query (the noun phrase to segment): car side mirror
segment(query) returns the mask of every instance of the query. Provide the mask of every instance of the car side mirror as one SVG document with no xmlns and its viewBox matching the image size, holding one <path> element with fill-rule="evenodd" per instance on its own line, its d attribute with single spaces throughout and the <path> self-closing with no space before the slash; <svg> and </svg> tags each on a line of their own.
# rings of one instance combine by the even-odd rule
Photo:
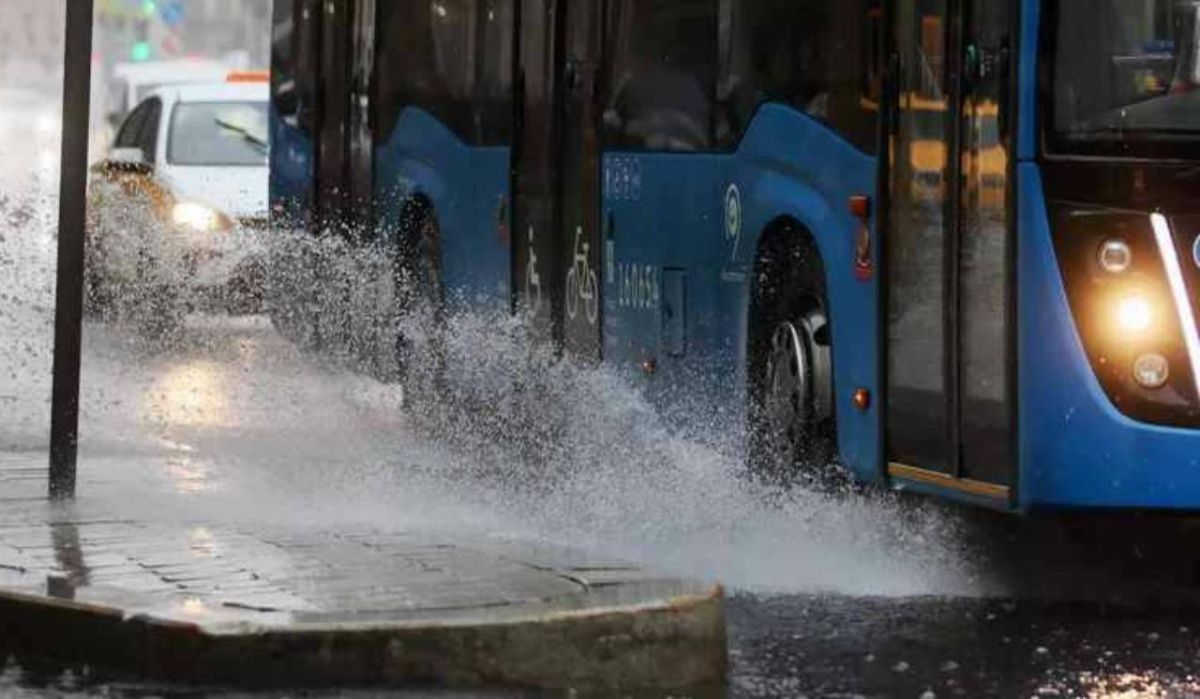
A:
<svg viewBox="0 0 1200 699">
<path fill-rule="evenodd" d="M 112 149 L 104 163 L 105 167 L 110 170 L 145 174 L 150 172 L 154 167 L 147 161 L 145 152 L 140 147 L 118 147 Z"/>
</svg>

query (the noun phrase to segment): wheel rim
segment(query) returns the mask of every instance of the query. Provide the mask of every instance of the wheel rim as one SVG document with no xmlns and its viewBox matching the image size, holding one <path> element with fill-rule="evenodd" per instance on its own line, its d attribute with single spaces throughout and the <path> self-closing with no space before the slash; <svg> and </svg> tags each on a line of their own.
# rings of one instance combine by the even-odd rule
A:
<svg viewBox="0 0 1200 699">
<path fill-rule="evenodd" d="M 806 329 L 791 322 L 784 322 L 777 327 L 772 337 L 770 352 L 767 365 L 766 388 L 764 404 L 772 445 L 782 455 L 794 454 L 809 430 L 811 418 L 812 388 L 810 360 L 807 349 L 809 338 L 805 337 Z"/>
</svg>

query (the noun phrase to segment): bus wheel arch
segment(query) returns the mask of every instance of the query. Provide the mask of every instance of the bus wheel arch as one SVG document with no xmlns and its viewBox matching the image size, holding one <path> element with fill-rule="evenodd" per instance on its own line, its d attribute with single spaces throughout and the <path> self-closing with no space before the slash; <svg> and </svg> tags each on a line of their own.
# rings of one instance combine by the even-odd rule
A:
<svg viewBox="0 0 1200 699">
<path fill-rule="evenodd" d="M 759 238 L 754 262 L 747 333 L 747 386 L 749 429 L 749 465 L 756 476 L 775 483 L 788 484 L 799 481 L 822 489 L 845 479 L 831 464 L 836 456 L 836 419 L 833 396 L 834 378 L 828 288 L 824 261 L 812 230 L 796 219 L 784 216 L 771 221 Z"/>
</svg>

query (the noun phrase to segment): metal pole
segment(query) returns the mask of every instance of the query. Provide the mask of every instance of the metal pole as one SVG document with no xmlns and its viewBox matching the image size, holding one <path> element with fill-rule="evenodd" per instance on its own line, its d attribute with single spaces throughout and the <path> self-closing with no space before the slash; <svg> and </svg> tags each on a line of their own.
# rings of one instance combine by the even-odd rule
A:
<svg viewBox="0 0 1200 699">
<path fill-rule="evenodd" d="M 49 496 L 55 499 L 74 498 L 75 489 L 78 431 L 85 219 L 89 128 L 93 9 L 94 0 L 66 0 L 66 15 L 60 197 L 58 239 L 49 480 Z"/>
</svg>

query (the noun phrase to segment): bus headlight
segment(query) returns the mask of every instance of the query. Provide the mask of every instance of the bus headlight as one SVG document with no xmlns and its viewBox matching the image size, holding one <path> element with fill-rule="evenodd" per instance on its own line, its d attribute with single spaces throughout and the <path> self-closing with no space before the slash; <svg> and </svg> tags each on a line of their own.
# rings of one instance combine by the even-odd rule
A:
<svg viewBox="0 0 1200 699">
<path fill-rule="evenodd" d="M 1121 330 L 1128 334 L 1139 334 L 1150 328 L 1153 323 L 1154 313 L 1151 303 L 1143 297 L 1136 295 L 1132 295 L 1123 298 L 1118 302 L 1116 313 L 1118 324 Z"/>
<path fill-rule="evenodd" d="M 1098 262 L 1101 269 L 1110 274 L 1122 274 L 1130 269 L 1133 258 L 1132 251 L 1128 243 L 1120 239 L 1110 239 L 1102 242 L 1098 256 Z"/>
<path fill-rule="evenodd" d="M 189 230 L 199 232 L 213 232 L 227 230 L 231 227 L 231 223 L 225 215 L 207 206 L 192 202 L 181 202 L 174 205 L 171 215 L 174 224 Z"/>
</svg>

